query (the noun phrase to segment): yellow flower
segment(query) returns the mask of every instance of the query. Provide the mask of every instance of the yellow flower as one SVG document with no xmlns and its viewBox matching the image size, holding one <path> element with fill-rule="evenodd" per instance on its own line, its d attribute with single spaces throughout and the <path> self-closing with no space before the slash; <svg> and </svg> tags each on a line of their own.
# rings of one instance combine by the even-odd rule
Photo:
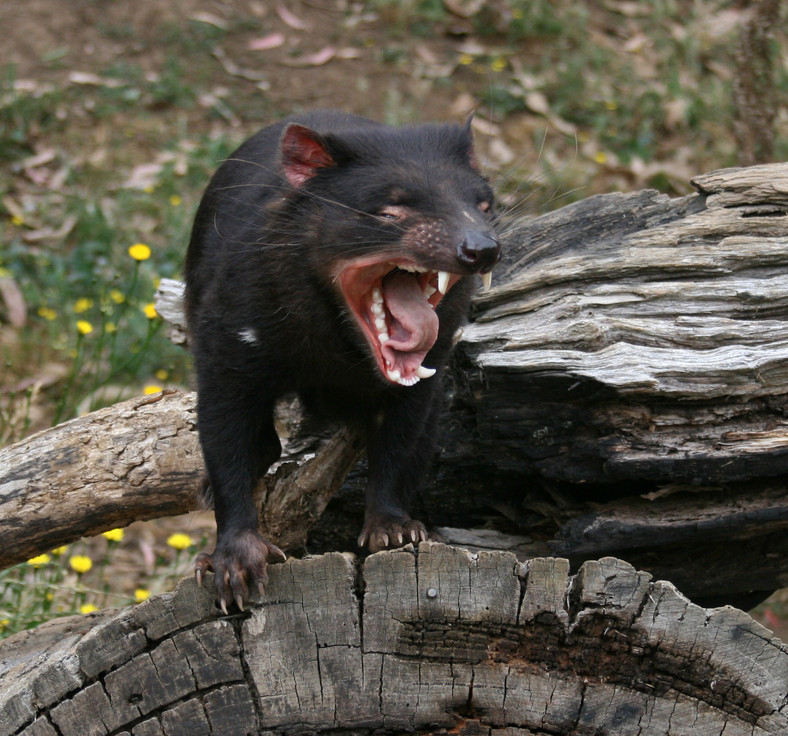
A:
<svg viewBox="0 0 788 736">
<path fill-rule="evenodd" d="M 143 188 L 144 193 L 148 194 L 152 194 L 155 190 L 155 186 L 153 185 L 148 185 Z"/>
<path fill-rule="evenodd" d="M 148 319 L 155 319 L 158 315 L 154 303 L 148 303 L 143 307 L 143 311 L 145 315 Z"/>
<path fill-rule="evenodd" d="M 158 380 L 162 381 L 166 381 L 168 379 L 169 375 L 168 371 L 165 369 L 160 369 L 155 372 L 155 376 Z"/>
<path fill-rule="evenodd" d="M 104 328 L 106 333 L 113 333 L 117 331 L 117 325 L 113 322 L 106 322 Z"/>
<path fill-rule="evenodd" d="M 149 384 L 144 387 L 143 391 L 145 395 L 150 395 L 158 393 L 162 391 L 162 387 L 154 384 Z"/>
<path fill-rule="evenodd" d="M 93 332 L 93 327 L 90 322 L 83 320 L 79 320 L 77 323 L 77 329 L 81 335 L 87 335 Z"/>
<path fill-rule="evenodd" d="M 97 611 L 99 609 L 93 604 L 87 603 L 80 606 L 79 611 L 84 615 Z"/>
<path fill-rule="evenodd" d="M 11 219 L 11 221 L 13 225 L 18 227 L 23 225 L 25 221 L 24 222 L 24 218 L 18 215 L 13 215 Z"/>
<path fill-rule="evenodd" d="M 143 588 L 139 588 L 134 591 L 134 597 L 136 602 L 141 602 L 148 599 L 151 595 L 151 591 Z"/>
<path fill-rule="evenodd" d="M 180 196 L 176 195 L 172 195 L 169 199 L 171 206 L 176 207 L 180 206 L 182 203 L 182 199 Z"/>
<path fill-rule="evenodd" d="M 125 301 L 126 297 L 124 293 L 117 289 L 112 289 L 109 294 L 111 300 L 117 304 L 121 304 Z"/>
<path fill-rule="evenodd" d="M 57 313 L 54 309 L 47 307 L 42 306 L 38 310 L 38 315 L 48 321 L 54 321 L 57 317 Z"/>
<path fill-rule="evenodd" d="M 502 57 L 497 57 L 492 61 L 490 66 L 493 72 L 498 72 L 503 71 L 507 65 L 507 60 Z"/>
<path fill-rule="evenodd" d="M 92 299 L 86 298 L 84 297 L 77 300 L 74 305 L 73 309 L 74 313 L 79 314 L 83 313 L 89 310 L 93 305 Z"/>
<path fill-rule="evenodd" d="M 607 160 L 607 155 L 603 152 L 599 151 L 594 156 L 594 161 L 601 165 L 605 164 Z"/>
<path fill-rule="evenodd" d="M 49 554 L 44 553 L 32 558 L 27 561 L 27 563 L 35 568 L 38 568 L 49 563 L 52 560 Z"/>
<path fill-rule="evenodd" d="M 462 65 L 467 66 L 473 63 L 474 57 L 467 53 L 462 53 L 459 58 L 459 63 Z"/>
<path fill-rule="evenodd" d="M 124 534 L 124 529 L 120 528 L 115 529 L 109 530 L 102 533 L 102 537 L 103 536 L 110 541 L 115 542 L 119 542 L 123 540 Z"/>
<path fill-rule="evenodd" d="M 72 569 L 79 574 L 82 574 L 89 571 L 92 567 L 92 561 L 90 557 L 79 555 L 75 555 L 70 558 L 69 563 Z"/>
<path fill-rule="evenodd" d="M 64 545 L 59 547 L 52 550 L 52 554 L 56 556 L 61 556 L 67 551 L 67 547 L 68 546 Z"/>
<path fill-rule="evenodd" d="M 151 248 L 147 245 L 142 243 L 138 243 L 131 246 L 128 251 L 130 256 L 137 261 L 144 261 L 151 257 Z"/>
<path fill-rule="evenodd" d="M 181 550 L 186 549 L 194 544 L 192 539 L 187 534 L 181 533 L 175 533 L 170 535 L 166 541 L 167 544 L 177 550 Z"/>
</svg>

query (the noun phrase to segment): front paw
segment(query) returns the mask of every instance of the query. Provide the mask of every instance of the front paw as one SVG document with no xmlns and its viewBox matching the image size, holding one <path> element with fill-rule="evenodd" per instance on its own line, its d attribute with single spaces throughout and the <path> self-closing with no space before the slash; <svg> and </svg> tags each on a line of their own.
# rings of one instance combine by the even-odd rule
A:
<svg viewBox="0 0 788 736">
<path fill-rule="evenodd" d="M 201 585 L 205 573 L 211 570 L 214 574 L 214 581 L 218 604 L 226 615 L 228 606 L 233 600 L 242 611 L 249 600 L 249 586 L 254 583 L 261 594 L 268 579 L 266 567 L 268 562 L 284 561 L 287 557 L 281 550 L 256 531 L 246 530 L 240 532 L 227 532 L 217 542 L 216 548 L 213 554 L 201 553 L 195 561 L 195 575 L 197 583 Z"/>
<path fill-rule="evenodd" d="M 367 547 L 372 552 L 401 547 L 409 543 L 417 544 L 430 538 L 428 531 L 422 522 L 404 517 L 398 517 L 382 514 L 369 516 L 366 520 L 357 542 L 360 547 Z"/>
</svg>

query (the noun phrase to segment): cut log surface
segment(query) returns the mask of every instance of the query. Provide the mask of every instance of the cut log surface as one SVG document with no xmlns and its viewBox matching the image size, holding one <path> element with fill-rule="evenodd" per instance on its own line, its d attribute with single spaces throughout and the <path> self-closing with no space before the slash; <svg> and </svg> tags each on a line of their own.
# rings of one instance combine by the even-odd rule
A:
<svg viewBox="0 0 788 736">
<path fill-rule="evenodd" d="M 0 736 L 71 735 L 282 734 L 380 735 L 391 734 L 461 734 L 477 736 L 757 736 L 788 733 L 788 649 L 745 614 L 729 607 L 709 611 L 691 603 L 672 587 L 612 557 L 588 562 L 572 577 L 567 560 L 540 557 L 521 564 L 511 553 L 470 551 L 426 542 L 418 548 L 378 553 L 359 563 L 351 555 L 334 553 L 273 566 L 265 597 L 247 613 L 221 617 L 211 591 L 186 580 L 175 590 L 129 609 L 55 622 L 11 638 L 0 644 Z"/>
</svg>

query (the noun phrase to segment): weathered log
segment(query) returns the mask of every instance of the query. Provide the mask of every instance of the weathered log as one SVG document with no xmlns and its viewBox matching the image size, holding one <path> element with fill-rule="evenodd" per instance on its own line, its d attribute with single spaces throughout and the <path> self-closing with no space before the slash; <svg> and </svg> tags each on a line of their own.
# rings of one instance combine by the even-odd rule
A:
<svg viewBox="0 0 788 736">
<path fill-rule="evenodd" d="M 506 227 L 505 259 L 496 270 L 493 290 L 476 296 L 473 315 L 452 364 L 449 406 L 441 422 L 441 452 L 427 488 L 421 516 L 440 528 L 445 539 L 467 542 L 470 529 L 480 544 L 515 549 L 522 558 L 559 552 L 577 566 L 584 560 L 612 554 L 675 584 L 696 601 L 745 603 L 788 583 L 788 421 L 788 164 L 719 171 L 694 180 L 699 193 L 675 200 L 651 191 L 596 196 L 534 220 L 515 220 Z M 191 396 L 166 396 L 156 404 L 144 399 L 107 411 L 96 424 L 87 416 L 80 440 L 47 446 L 47 433 L 0 453 L 0 565 L 122 521 L 189 508 L 200 471 Z M 353 474 L 308 535 L 309 551 L 353 550 L 363 514 L 362 469 Z M 318 503 L 311 505 L 308 486 L 291 483 L 279 508 L 301 507 L 300 520 L 267 518 L 276 538 L 290 524 L 292 549 L 298 550 L 338 476 L 319 463 L 311 469 L 326 478 Z M 168 416 L 168 407 L 180 403 L 190 429 L 156 439 L 180 422 Z M 335 446 L 351 465 L 354 449 L 340 438 Z M 67 495 L 75 513 L 58 523 Z M 56 486 L 55 501 L 45 508 L 47 490 Z M 108 453 L 103 460 L 87 453 L 92 446 Z M 176 472 L 150 470 L 159 460 Z"/>
<path fill-rule="evenodd" d="M 337 553 L 272 566 L 269 586 L 261 602 L 245 614 L 221 618 L 210 589 L 200 589 L 191 581 L 130 609 L 56 622 L 0 643 L 0 736 L 111 734 L 222 734 L 331 734 L 337 736 L 408 733 L 519 736 L 586 734 L 599 736 L 760 735 L 788 733 L 788 649 L 740 610 L 704 610 L 681 596 L 669 582 L 652 582 L 649 576 L 614 558 L 588 562 L 572 577 L 566 559 L 535 559 L 520 564 L 511 553 L 471 553 L 439 544 L 424 543 L 416 554 L 412 548 L 372 555 L 361 565 L 350 556 Z"/>
</svg>

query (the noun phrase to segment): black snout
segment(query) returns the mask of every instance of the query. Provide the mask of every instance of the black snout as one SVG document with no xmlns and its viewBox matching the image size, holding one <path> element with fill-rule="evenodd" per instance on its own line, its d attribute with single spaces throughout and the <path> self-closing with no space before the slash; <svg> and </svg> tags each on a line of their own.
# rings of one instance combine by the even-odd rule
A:
<svg viewBox="0 0 788 736">
<path fill-rule="evenodd" d="M 501 258 L 501 247 L 498 241 L 492 233 L 483 231 L 466 231 L 464 238 L 457 250 L 457 258 L 461 265 L 474 273 L 490 271 Z"/>
</svg>

